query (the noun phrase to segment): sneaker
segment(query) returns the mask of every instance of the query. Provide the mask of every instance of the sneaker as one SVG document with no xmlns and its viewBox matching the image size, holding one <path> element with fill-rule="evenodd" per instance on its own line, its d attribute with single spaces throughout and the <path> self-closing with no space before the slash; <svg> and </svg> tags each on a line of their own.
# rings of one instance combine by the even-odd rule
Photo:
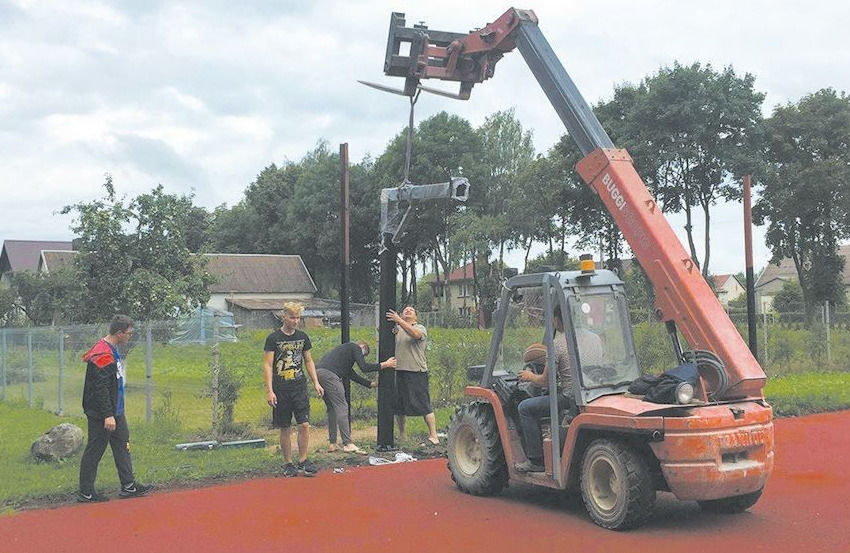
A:
<svg viewBox="0 0 850 553">
<path fill-rule="evenodd" d="M 135 482 L 124 486 L 123 485 L 119 495 L 120 498 L 124 498 L 139 497 L 144 495 L 153 488 L 149 485 L 139 484 Z"/>
<path fill-rule="evenodd" d="M 327 449 L 327 452 L 330 453 L 336 452 L 340 450 L 340 446 L 339 445 L 335 443 L 330 443 Z"/>
<path fill-rule="evenodd" d="M 287 463 L 283 470 L 283 477 L 293 477 L 297 476 L 299 471 L 293 463 Z"/>
<path fill-rule="evenodd" d="M 109 500 L 109 498 L 96 492 L 85 493 L 78 491 L 76 498 L 78 502 L 83 503 L 90 503 L 105 502 Z"/>
<path fill-rule="evenodd" d="M 515 469 L 519 472 L 523 473 L 534 472 L 544 472 L 545 468 L 542 464 L 529 460 L 523 461 L 525 462 L 515 464 Z"/>
<path fill-rule="evenodd" d="M 318 469 L 313 462 L 308 459 L 301 463 L 298 464 L 298 469 L 304 476 L 311 477 L 317 475 Z"/>
</svg>

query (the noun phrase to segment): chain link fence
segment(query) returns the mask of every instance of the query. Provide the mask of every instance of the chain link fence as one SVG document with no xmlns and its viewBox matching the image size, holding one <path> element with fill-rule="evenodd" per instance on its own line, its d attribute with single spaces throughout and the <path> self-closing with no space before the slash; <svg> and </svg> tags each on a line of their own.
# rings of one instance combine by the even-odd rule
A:
<svg viewBox="0 0 850 553">
<path fill-rule="evenodd" d="M 756 316 L 757 359 L 770 377 L 800 371 L 850 371 L 850 311 L 836 310 L 827 304 L 816 309 L 814 319 L 809 321 L 804 312 L 762 313 Z M 661 353 L 670 344 L 663 324 L 656 321 L 652 310 L 631 307 L 630 315 L 638 343 L 638 353 L 645 371 L 648 366 L 655 370 L 660 370 L 673 361 L 672 357 Z M 748 318 L 746 309 L 732 309 L 728 314 L 744 340 L 748 340 Z"/>
<path fill-rule="evenodd" d="M 271 412 L 265 401 L 262 361 L 264 338 L 280 323 L 273 319 L 260 328 L 240 324 L 225 342 L 225 334 L 210 326 L 201 339 L 188 340 L 178 321 L 139 322 L 124 354 L 127 367 L 126 402 L 128 419 L 147 422 L 178 421 L 184 433 L 201 437 L 223 434 L 245 436 L 270 426 Z M 0 329 L 0 399 L 72 417 L 83 417 L 81 401 L 86 368 L 80 357 L 107 332 L 106 324 L 57 327 Z M 826 313 L 811 325 L 805 325 L 803 314 L 766 315 L 758 317 L 759 361 L 771 377 L 801 370 L 850 370 L 850 312 Z M 446 405 L 460 399 L 465 381 L 462 375 L 467 365 L 484 363 L 491 332 L 477 329 L 477 317 L 449 317 L 436 313 L 420 313 L 420 319 L 429 329 L 428 362 L 432 372 L 432 397 L 436 404 Z M 640 364 L 644 372 L 662 371 L 675 365 L 666 329 L 649 310 L 632 310 L 631 315 Z M 331 305 L 321 319 L 304 323 L 313 343 L 313 358 L 317 360 L 340 341 Z M 352 340 L 364 339 L 374 346 L 376 341 L 377 309 L 373 304 L 353 307 Z M 355 418 L 373 419 L 375 412 L 375 393 L 359 386 L 351 386 L 352 412 Z M 320 400 L 311 396 L 314 423 L 323 424 L 326 411 Z M 731 317 L 746 341 L 746 313 L 732 312 Z"/>
<path fill-rule="evenodd" d="M 126 366 L 125 403 L 128 420 L 154 422 L 159 418 L 179 421 L 181 427 L 200 436 L 220 433 L 249 434 L 251 429 L 269 427 L 272 413 L 266 403 L 262 365 L 264 338 L 280 324 L 276 320 L 260 328 L 245 327 L 221 329 L 226 323 L 215 316 L 212 325 L 199 325 L 188 339 L 185 325 L 178 321 L 136 322 L 132 340 L 121 351 Z M 0 329 L 0 400 L 17 403 L 71 417 L 83 417 L 82 397 L 86 368 L 81 356 L 108 332 L 108 324 L 56 327 L 10 328 Z M 339 329 L 309 327 L 305 329 L 312 337 L 314 348 L 314 360 L 339 343 Z M 360 335 L 374 344 L 374 309 L 372 305 L 367 326 L 352 327 L 353 340 Z M 325 412 L 314 407 L 314 413 Z"/>
<path fill-rule="evenodd" d="M 212 321 L 191 320 L 191 329 L 187 332 L 187 320 L 136 322 L 133 338 L 123 351 L 127 377 L 125 386 L 127 418 L 135 422 L 176 423 L 185 433 L 203 438 L 222 435 L 247 436 L 271 426 L 271 411 L 266 402 L 262 365 L 264 339 L 281 322 L 267 311 L 248 318 L 242 313 L 234 326 L 231 321 L 209 312 Z M 0 328 L 0 400 L 47 410 L 67 417 L 83 417 L 82 397 L 86 368 L 81 356 L 109 331 L 105 324 L 23 328 Z M 323 300 L 310 305 L 302 322 L 313 343 L 314 361 L 339 343 L 339 303 Z M 351 340 L 365 339 L 376 350 L 377 305 L 351 304 Z M 375 393 L 354 384 L 351 388 L 353 416 L 363 418 L 375 417 Z M 449 336 L 433 344 L 436 365 L 439 358 L 446 366 L 454 365 Z M 311 396 L 314 423 L 323 424 L 326 411 L 321 400 Z M 444 386 L 443 378 L 435 378 L 435 396 L 442 397 L 457 393 L 456 386 Z M 441 320 L 435 317 L 427 325 L 439 329 Z M 455 329 L 457 320 L 446 321 Z"/>
</svg>

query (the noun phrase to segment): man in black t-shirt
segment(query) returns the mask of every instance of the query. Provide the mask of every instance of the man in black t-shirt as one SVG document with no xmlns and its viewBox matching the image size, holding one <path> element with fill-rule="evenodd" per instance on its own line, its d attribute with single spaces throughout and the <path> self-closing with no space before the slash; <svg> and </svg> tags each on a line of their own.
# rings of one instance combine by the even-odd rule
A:
<svg viewBox="0 0 850 553">
<path fill-rule="evenodd" d="M 318 396 L 322 398 L 324 391 L 318 380 L 315 367 L 310 352 L 312 345 L 309 336 L 297 328 L 303 309 L 302 304 L 290 302 L 284 305 L 281 328 L 270 334 L 266 339 L 264 349 L 264 372 L 268 404 L 273 407 L 273 424 L 280 428 L 280 444 L 285 463 L 283 475 L 288 477 L 295 476 L 300 472 L 307 476 L 314 476 L 318 470 L 306 456 L 309 443 L 309 401 L 304 370 L 308 373 Z M 293 415 L 298 426 L 298 461 L 297 466 L 292 463 L 291 422 Z"/>
</svg>

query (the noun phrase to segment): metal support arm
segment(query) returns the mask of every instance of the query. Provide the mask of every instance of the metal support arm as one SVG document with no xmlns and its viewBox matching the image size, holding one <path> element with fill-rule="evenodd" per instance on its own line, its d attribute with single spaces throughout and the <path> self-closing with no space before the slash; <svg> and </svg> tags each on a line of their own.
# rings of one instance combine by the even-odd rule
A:
<svg viewBox="0 0 850 553">
<path fill-rule="evenodd" d="M 408 182 L 404 182 L 398 187 L 381 189 L 381 235 L 391 235 L 393 244 L 398 244 L 404 234 L 406 221 L 413 204 L 423 201 L 441 199 L 451 199 L 464 202 L 468 199 L 469 189 L 469 180 L 463 177 L 451 177 L 449 182 L 424 185 L 414 185 Z"/>
</svg>

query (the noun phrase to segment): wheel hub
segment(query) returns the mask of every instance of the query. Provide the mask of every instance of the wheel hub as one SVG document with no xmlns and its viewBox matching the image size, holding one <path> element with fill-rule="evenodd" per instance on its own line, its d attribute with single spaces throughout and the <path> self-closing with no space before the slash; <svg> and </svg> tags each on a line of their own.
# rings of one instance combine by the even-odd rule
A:
<svg viewBox="0 0 850 553">
<path fill-rule="evenodd" d="M 602 458 L 597 458 L 593 460 L 590 469 L 590 490 L 594 501 L 600 509 L 607 511 L 611 511 L 615 506 L 617 502 L 618 476 L 613 466 L 606 460 Z"/>
<path fill-rule="evenodd" d="M 473 475 L 478 471 L 482 463 L 482 448 L 477 435 L 468 425 L 458 429 L 456 437 L 456 447 L 455 451 L 457 468 L 467 475 Z"/>
</svg>

